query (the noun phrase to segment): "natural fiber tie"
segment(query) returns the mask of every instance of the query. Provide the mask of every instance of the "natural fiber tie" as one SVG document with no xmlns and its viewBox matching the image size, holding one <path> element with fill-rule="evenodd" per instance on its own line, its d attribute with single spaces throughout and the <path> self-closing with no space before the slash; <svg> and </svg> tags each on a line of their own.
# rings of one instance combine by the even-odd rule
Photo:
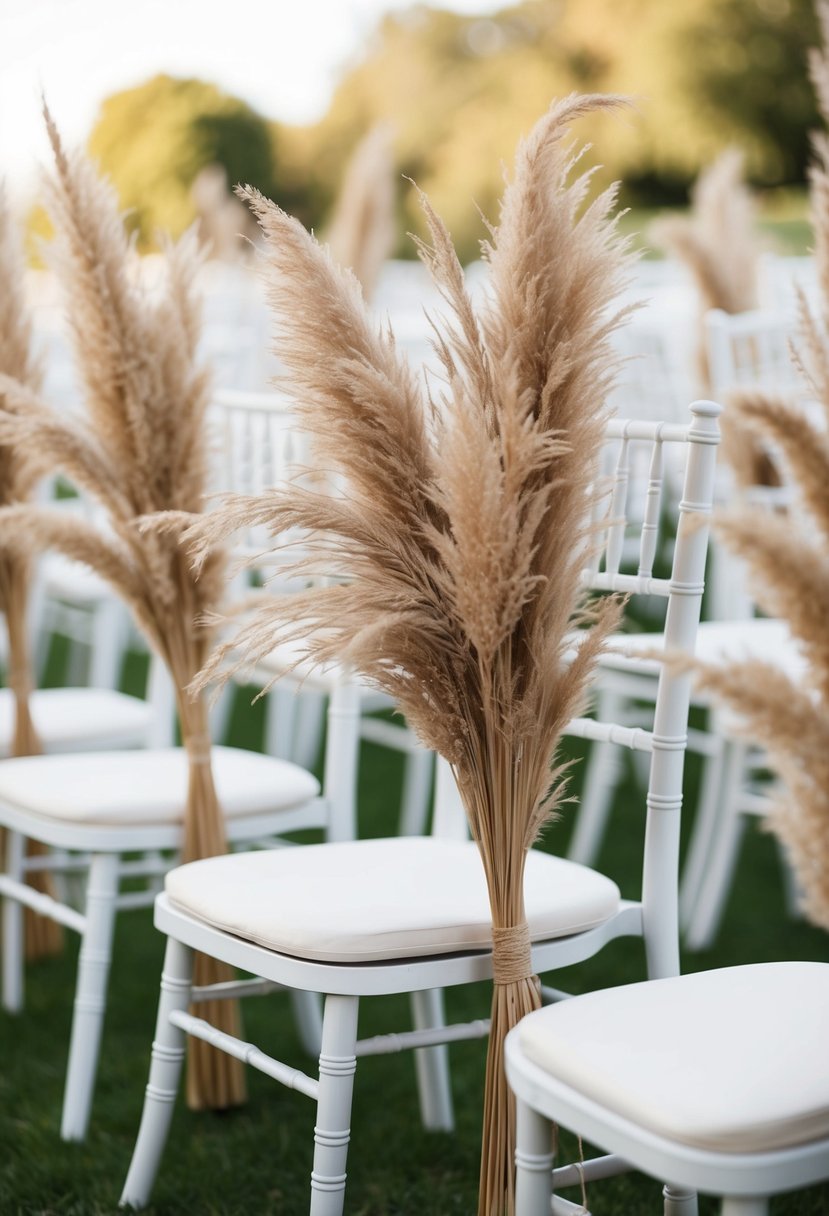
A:
<svg viewBox="0 0 829 1216">
<path fill-rule="evenodd" d="M 203 764 L 209 764 L 211 759 L 211 738 L 206 734 L 197 734 L 185 740 L 184 744 L 190 763 L 196 765 Z"/>
<path fill-rule="evenodd" d="M 531 943 L 529 927 L 526 921 L 518 925 L 501 928 L 493 926 L 492 932 L 493 950 L 493 976 L 495 984 L 506 985 L 526 979 L 532 975 Z"/>
</svg>

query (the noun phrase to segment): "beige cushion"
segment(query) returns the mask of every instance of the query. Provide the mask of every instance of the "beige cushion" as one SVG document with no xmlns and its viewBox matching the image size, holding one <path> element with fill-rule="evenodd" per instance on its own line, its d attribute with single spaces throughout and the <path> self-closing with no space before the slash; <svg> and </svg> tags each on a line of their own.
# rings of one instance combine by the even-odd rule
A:
<svg viewBox="0 0 829 1216">
<path fill-rule="evenodd" d="M 275 950 L 309 959 L 339 962 L 359 962 L 488 948 L 492 939 L 489 904 L 482 866 L 476 846 L 469 842 L 409 837 L 320 845 L 217 858 L 180 867 L 168 874 L 165 887 L 174 903 L 224 930 Z M 528 857 L 524 896 L 533 939 L 563 936 L 593 927 L 612 916 L 619 904 L 619 889 L 607 878 L 581 866 L 533 850 Z"/>
<path fill-rule="evenodd" d="M 798 1144 L 829 1134 L 829 1069 L 826 1065 L 826 1033 L 829 1022 L 829 964 L 800 962 L 742 966 L 599 991 L 545 1008 L 523 1019 L 519 1034 L 525 1054 L 559 1080 L 645 1128 L 690 1146 L 724 1152 L 759 1152 Z"/>
<path fill-rule="evenodd" d="M 93 747 L 104 747 L 110 739 L 123 746 L 143 741 L 149 729 L 153 714 L 152 706 L 141 699 L 107 689 L 77 688 L 36 690 L 32 695 L 30 703 L 33 722 L 44 751 L 71 751 L 89 739 Z M 0 755 L 9 755 L 14 727 L 14 699 L 9 689 L 0 689 Z"/>
<path fill-rule="evenodd" d="M 0 801 L 46 817 L 81 823 L 102 824 L 170 823 L 182 818 L 187 790 L 187 758 L 182 748 L 168 748 L 15 758 L 0 762 Z M 219 801 L 227 818 L 295 807 L 317 796 L 320 786 L 311 774 L 293 764 L 255 752 L 218 746 L 213 748 L 213 772 Z"/>
<path fill-rule="evenodd" d="M 801 649 L 791 634 L 787 623 L 781 620 L 753 618 L 749 620 L 702 622 L 698 628 L 695 651 L 696 658 L 707 663 L 731 662 L 759 659 L 776 664 L 795 681 L 799 680 L 806 669 L 806 662 Z M 660 652 L 664 647 L 664 634 L 616 634 L 609 641 L 609 651 L 601 657 L 602 666 L 619 666 L 616 655 L 626 659 L 636 659 L 645 652 Z M 653 669 L 658 671 L 658 665 L 654 661 Z"/>
</svg>

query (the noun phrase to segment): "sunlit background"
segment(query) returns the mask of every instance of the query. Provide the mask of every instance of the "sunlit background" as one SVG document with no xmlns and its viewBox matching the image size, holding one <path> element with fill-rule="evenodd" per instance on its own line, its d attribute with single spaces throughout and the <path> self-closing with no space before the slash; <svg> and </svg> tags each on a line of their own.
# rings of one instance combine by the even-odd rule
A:
<svg viewBox="0 0 829 1216">
<path fill-rule="evenodd" d="M 623 180 L 623 202 L 641 209 L 683 203 L 695 175 L 727 144 L 745 149 L 747 177 L 764 193 L 764 213 L 795 246 L 804 240 L 797 189 L 802 187 L 815 106 L 806 71 L 807 50 L 818 36 L 808 0 L 543 0 L 506 7 L 480 0 L 413 6 L 405 0 L 257 0 L 238 6 L 214 0 L 150 0 L 141 7 L 96 0 L 5 0 L 0 18 L 0 171 L 21 208 L 35 201 L 38 163 L 47 160 L 38 99 L 42 89 L 68 142 L 88 144 L 111 175 L 145 243 L 159 227 L 178 234 L 195 216 L 191 185 L 206 163 L 223 164 L 229 181 L 249 180 L 317 228 L 327 220 L 351 154 L 361 137 L 380 119 L 391 123 L 398 187 L 398 255 L 409 256 L 406 232 L 417 221 L 405 175 L 427 190 L 448 221 L 464 260 L 476 256 L 481 229 L 475 205 L 492 214 L 500 187 L 503 160 L 552 98 L 574 89 L 625 92 L 637 105 L 624 121 L 597 120 L 591 133 L 607 176 Z"/>
</svg>

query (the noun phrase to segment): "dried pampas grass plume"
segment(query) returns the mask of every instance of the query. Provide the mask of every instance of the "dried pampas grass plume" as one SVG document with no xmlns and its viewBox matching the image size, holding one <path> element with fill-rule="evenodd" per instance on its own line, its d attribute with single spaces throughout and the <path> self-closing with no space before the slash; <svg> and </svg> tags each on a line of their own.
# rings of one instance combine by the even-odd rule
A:
<svg viewBox="0 0 829 1216">
<path fill-rule="evenodd" d="M 746 734 L 763 744 L 782 783 L 767 823 L 787 849 L 803 893 L 803 910 L 815 923 L 829 930 L 829 641 L 825 607 L 829 599 L 829 353 L 829 142 L 824 132 L 814 138 L 815 159 L 810 170 L 810 202 L 821 296 L 817 312 L 800 296 L 799 331 L 793 355 L 825 417 L 820 422 L 791 401 L 758 393 L 741 395 L 732 405 L 743 429 L 780 453 L 800 501 L 784 516 L 769 513 L 760 519 L 757 509 L 740 507 L 721 513 L 716 525 L 721 538 L 747 565 L 757 602 L 768 615 L 785 618 L 806 659 L 805 675 L 798 684 L 770 664 L 742 663 L 723 668 L 699 667 L 697 685 L 738 712 Z M 825 45 L 811 56 L 812 77 L 824 119 L 829 123 L 829 3 L 817 6 Z"/>
<path fill-rule="evenodd" d="M 358 144 L 347 166 L 327 234 L 327 240 L 332 257 L 337 264 L 352 271 L 362 286 L 364 299 L 371 299 L 384 263 L 393 250 L 396 238 L 394 161 L 392 145 L 392 130 L 388 123 L 377 123 Z"/>
<path fill-rule="evenodd" d="M 743 154 L 738 148 L 728 148 L 701 173 L 691 193 L 690 215 L 665 217 L 654 222 L 648 231 L 652 241 L 688 267 L 699 295 L 700 329 L 697 351 L 697 362 L 701 391 L 710 391 L 710 379 L 701 321 L 707 311 L 718 308 L 732 315 L 758 306 L 757 283 L 759 252 L 754 199 L 743 181 Z"/>
<path fill-rule="evenodd" d="M 40 753 L 41 747 L 31 716 L 30 697 L 33 682 L 29 634 L 29 606 L 32 571 L 31 551 L 23 553 L 0 546 L 0 611 L 5 616 L 8 645 L 7 682 L 14 701 L 14 724 L 10 752 L 14 757 Z M 5 190 L 0 182 L 0 373 L 14 378 L 35 394 L 40 391 L 43 370 L 33 351 L 33 328 L 25 296 L 23 255 Z M 35 457 L 37 449 L 14 450 L 0 446 L 0 506 L 24 502 L 30 498 L 39 479 L 41 464 Z M 62 948 L 63 936 L 61 925 L 26 908 L 24 912 L 26 957 L 33 959 L 57 953 Z M 54 896 L 54 883 L 49 875 L 30 871 L 27 880 L 35 889 Z M 46 848 L 35 841 L 27 841 L 27 854 L 31 856 L 46 852 Z M 3 853 L 4 833 L 0 828 L 0 859 Z M 5 403 L 0 390 L 0 408 Z"/>
<path fill-rule="evenodd" d="M 371 321 L 354 275 L 340 270 L 301 225 L 255 191 L 245 191 L 264 233 L 265 278 L 277 328 L 277 351 L 288 371 L 285 386 L 314 442 L 318 464 L 341 475 L 347 490 L 339 497 L 299 483 L 255 497 L 229 499 L 190 533 L 202 552 L 251 521 L 268 527 L 290 562 L 289 537 L 304 534 L 307 554 L 293 568 L 329 581 L 298 594 L 271 597 L 212 657 L 198 683 L 211 681 L 229 663 L 254 664 L 282 639 L 300 639 L 316 662 L 339 658 L 394 698 L 424 743 L 451 761 L 487 876 L 492 910 L 495 986 L 487 1071 L 479 1212 L 494 1216 L 512 1210 L 514 1116 L 502 1068 L 503 1035 L 540 1000 L 530 955 L 522 888 L 525 854 L 563 796 L 562 770 L 551 766 L 562 729 L 581 706 L 595 657 L 618 618 L 618 605 L 609 599 L 596 607 L 572 662 L 564 661 L 574 623 L 585 619 L 580 579 L 590 545 L 590 497 L 604 425 L 604 403 L 618 365 L 610 341 L 624 314 L 612 308 L 628 274 L 627 246 L 611 216 L 617 194 L 612 188 L 586 204 L 590 173 L 572 173 L 580 155 L 567 140 L 569 124 L 587 113 L 617 108 L 620 98 L 572 96 L 554 105 L 521 144 L 486 253 L 493 291 L 479 314 L 473 310 L 449 233 L 423 198 L 431 241 L 419 247 L 452 320 L 435 328 L 446 385 L 433 400 L 395 346 L 394 337 Z"/>
<path fill-rule="evenodd" d="M 177 539 L 182 527 L 141 527 L 143 521 L 171 511 L 173 520 L 189 519 L 200 510 L 206 485 L 208 455 L 205 421 L 210 379 L 196 356 L 200 321 L 194 279 L 199 263 L 193 232 L 165 250 L 165 280 L 151 291 L 134 272 L 131 249 L 113 190 L 83 155 L 66 152 L 48 108 L 43 110 L 54 159 L 54 172 L 46 184 L 48 210 L 57 236 L 50 259 L 63 291 L 77 366 L 85 392 L 85 414 L 62 416 L 43 404 L 22 377 L 0 376 L 0 450 L 9 458 L 37 450 L 54 472 L 61 471 L 104 509 L 105 526 L 49 508 L 19 503 L 0 508 L 0 548 L 19 559 L 51 546 L 94 568 L 126 603 L 152 646 L 168 665 L 175 686 L 183 740 L 190 761 L 183 853 L 187 860 L 225 851 L 224 827 L 210 769 L 207 711 L 203 699 L 193 699 L 184 692 L 207 658 L 212 638 L 203 618 L 216 607 L 224 586 L 222 552 L 209 553 L 198 581 Z M 239 1063 L 205 1046 L 191 1056 L 187 1091 L 192 1105 L 232 1106 L 244 1096 Z M 197 956 L 197 983 L 210 983 L 217 964 Z M 221 1002 L 215 1013 L 228 1030 L 236 1027 L 235 1011 Z"/>
</svg>

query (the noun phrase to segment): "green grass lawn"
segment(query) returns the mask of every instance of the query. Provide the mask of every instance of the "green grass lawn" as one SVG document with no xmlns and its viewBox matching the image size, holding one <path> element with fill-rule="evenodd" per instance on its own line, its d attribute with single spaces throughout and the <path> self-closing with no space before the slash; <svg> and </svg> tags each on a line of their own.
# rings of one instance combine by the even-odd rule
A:
<svg viewBox="0 0 829 1216">
<path fill-rule="evenodd" d="M 77 949 L 72 934 L 64 957 L 34 965 L 28 970 L 26 1015 L 14 1018 L 0 1013 L 0 1215 L 5 1216 L 94 1216 L 115 1211 L 138 1125 L 154 1020 L 163 945 L 147 911 L 123 914 L 118 925 L 101 1062 L 89 1138 L 82 1146 L 61 1143 L 58 1131 Z M 484 1047 L 480 1041 L 452 1047 L 452 1075 L 458 1127 L 454 1134 L 426 1134 L 419 1127 L 411 1058 L 406 1055 L 362 1060 L 357 1075 L 346 1209 L 349 1216 L 467 1216 L 475 1211 Z M 314 1112 L 310 1101 L 249 1070 L 250 1100 L 244 1109 L 220 1115 L 190 1113 L 179 1103 L 150 1213 L 160 1216 L 299 1216 L 307 1210 Z M 777 854 L 770 837 L 751 829 L 716 950 L 683 959 L 686 970 L 775 959 L 829 959 L 829 940 L 818 930 L 786 918 Z M 600 863 L 628 895 L 636 892 L 644 821 L 642 796 L 629 772 Z M 367 744 L 360 770 L 361 833 L 378 836 L 394 830 L 400 779 L 400 760 Z M 313 1063 L 302 1056 L 284 997 L 249 1000 L 244 1011 L 245 1035 L 270 1052 L 313 1072 Z M 581 990 L 645 977 L 640 943 L 616 942 L 588 964 L 556 976 L 556 985 Z M 637 1174 L 590 1186 L 589 1200 L 594 1216 L 635 1216 L 660 1210 L 660 1185 Z M 397 998 L 363 1002 L 360 1032 L 373 1033 L 407 1026 L 407 1001 Z M 829 1185 L 777 1199 L 771 1208 L 775 1216 L 825 1216 L 829 1211 Z M 231 742 L 255 742 L 261 735 L 261 718 L 242 692 L 237 699 Z M 465 1018 L 486 1014 L 489 992 L 480 988 L 448 993 L 449 1015 Z M 566 807 L 563 819 L 549 829 L 544 846 L 561 852 L 566 846 L 573 807 Z M 698 765 L 689 757 L 686 801 L 693 806 Z M 713 1200 L 702 1199 L 701 1216 L 718 1210 Z M 564 1136 L 564 1149 L 574 1151 L 571 1139 Z"/>
</svg>

